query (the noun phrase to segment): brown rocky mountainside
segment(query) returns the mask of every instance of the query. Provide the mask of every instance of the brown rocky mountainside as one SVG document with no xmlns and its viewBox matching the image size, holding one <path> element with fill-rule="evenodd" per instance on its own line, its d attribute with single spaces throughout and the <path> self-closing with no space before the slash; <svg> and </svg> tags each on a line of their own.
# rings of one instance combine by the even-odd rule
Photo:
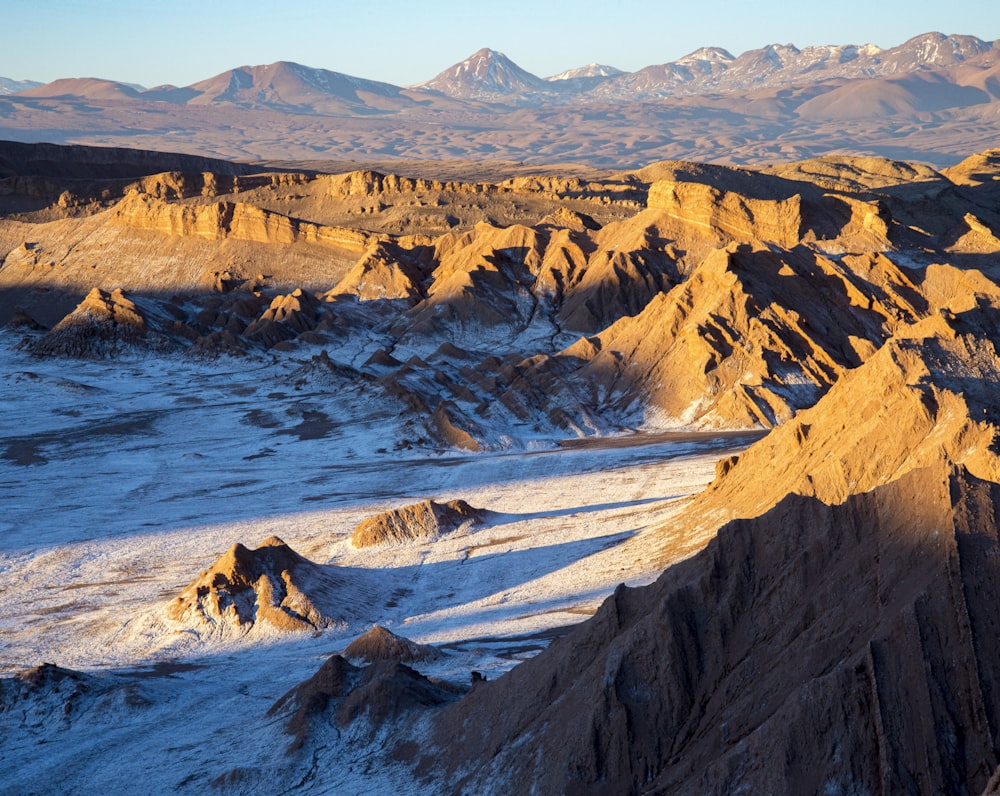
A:
<svg viewBox="0 0 1000 796">
<path fill-rule="evenodd" d="M 438 742 L 432 750 L 448 759 L 455 793 L 494 787 L 546 792 L 603 793 L 860 792 L 979 793 L 1000 763 L 1000 672 L 994 654 L 1000 581 L 1000 473 L 995 447 L 999 410 L 995 308 L 920 324 L 837 383 L 818 404 L 746 451 L 679 519 L 661 530 L 667 546 L 700 525 L 723 525 L 702 552 L 668 569 L 651 587 L 618 590 L 589 622 L 496 682 L 483 684 L 435 717 Z M 691 553 L 678 544 L 675 557 Z"/>
</svg>

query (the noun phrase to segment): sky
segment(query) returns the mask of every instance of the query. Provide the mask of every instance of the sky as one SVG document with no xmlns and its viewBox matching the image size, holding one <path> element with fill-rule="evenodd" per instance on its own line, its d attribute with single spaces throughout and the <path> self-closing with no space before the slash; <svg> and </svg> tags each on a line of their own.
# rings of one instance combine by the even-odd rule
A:
<svg viewBox="0 0 1000 796">
<path fill-rule="evenodd" d="M 735 55 L 772 43 L 808 45 L 873 43 L 888 48 L 926 31 L 975 35 L 985 40 L 1000 39 L 1000 4 L 995 0 L 853 0 L 789 3 L 785 0 L 684 0 L 563 0 L 503 0 L 487 3 L 452 0 L 241 0 L 0 0 L 0 77 L 45 82 L 64 77 L 97 77 L 152 87 L 161 84 L 188 85 L 235 67 L 286 60 L 401 86 L 425 81 L 484 46 L 501 51 L 527 71 L 543 77 L 596 61 L 629 71 L 672 61 L 702 46 L 723 46 Z"/>
</svg>

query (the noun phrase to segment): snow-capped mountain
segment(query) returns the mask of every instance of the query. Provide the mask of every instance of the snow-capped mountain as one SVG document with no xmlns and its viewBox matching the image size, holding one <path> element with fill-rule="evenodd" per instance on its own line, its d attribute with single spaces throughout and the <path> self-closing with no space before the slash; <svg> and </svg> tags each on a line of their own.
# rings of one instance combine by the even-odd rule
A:
<svg viewBox="0 0 1000 796">
<path fill-rule="evenodd" d="M 501 53 L 485 49 L 414 88 L 434 90 L 458 99 L 532 103 L 541 99 L 571 101 L 626 101 L 723 91 L 744 91 L 763 88 L 777 88 L 823 80 L 890 76 L 924 69 L 949 67 L 1000 49 L 1000 42 L 986 42 L 973 36 L 951 35 L 933 32 L 917 36 L 896 47 L 883 49 L 873 44 L 824 45 L 799 48 L 793 44 L 772 44 L 734 56 L 723 48 L 705 46 L 675 61 L 648 66 L 631 74 L 596 63 L 543 79 L 525 71 Z"/>
<path fill-rule="evenodd" d="M 548 81 L 560 81 L 587 78 L 599 78 L 614 77 L 626 74 L 626 72 L 615 67 L 596 63 L 591 64 L 562 72 L 547 78 Z"/>
<path fill-rule="evenodd" d="M 6 95 L 34 88 L 43 85 L 36 81 L 19 81 L 4 77 L 0 77 L 0 95 Z"/>
<path fill-rule="evenodd" d="M 526 97 L 537 93 L 546 94 L 553 92 L 554 88 L 549 82 L 530 73 L 518 66 L 504 54 L 484 47 L 465 60 L 448 68 L 429 81 L 415 85 L 413 88 L 436 91 L 455 98 L 477 100 L 502 100 L 512 97 Z"/>
</svg>

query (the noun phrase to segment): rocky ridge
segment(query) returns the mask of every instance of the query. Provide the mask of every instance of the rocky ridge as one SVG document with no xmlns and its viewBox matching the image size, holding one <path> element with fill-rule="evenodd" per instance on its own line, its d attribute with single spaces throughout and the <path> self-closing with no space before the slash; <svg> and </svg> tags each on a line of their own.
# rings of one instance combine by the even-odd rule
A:
<svg viewBox="0 0 1000 796">
<path fill-rule="evenodd" d="M 413 421 L 411 443 L 475 450 L 521 445 L 529 435 L 580 435 L 626 428 L 751 428 L 778 425 L 818 399 L 843 373 L 865 361 L 904 326 L 960 305 L 964 291 L 993 300 L 990 255 L 1000 249 L 991 154 L 985 153 L 944 173 L 902 162 L 838 157 L 760 171 L 670 161 L 596 182 L 537 177 L 490 184 L 447 183 L 360 171 L 339 175 L 276 174 L 252 176 L 158 174 L 120 188 L 121 199 L 75 211 L 64 218 L 5 222 L 0 233 L 13 244 L 0 271 L 10 313 L 44 322 L 55 307 L 51 286 L 128 283 L 126 290 L 101 287 L 47 333 L 26 343 L 39 354 L 106 356 L 139 347 L 207 354 L 326 348 L 320 371 L 399 404 Z M 385 219 L 420 202 L 441 214 L 456 196 L 488 213 L 505 212 L 503 222 L 479 220 L 435 235 L 431 221 L 412 219 L 404 235 L 385 232 Z M 358 215 L 352 226 L 328 223 L 372 202 L 373 212 Z M 136 246 L 151 254 L 139 270 L 130 265 Z M 98 245 L 107 267 L 91 264 Z"/>
<path fill-rule="evenodd" d="M 820 402 L 721 468 L 717 482 L 662 534 L 677 561 L 692 551 L 676 542 L 695 526 L 722 526 L 693 545 L 703 551 L 669 568 L 652 587 L 619 589 L 591 620 L 532 660 L 436 714 L 440 752 L 449 756 L 455 792 L 502 781 L 503 787 L 582 792 L 726 793 L 738 788 L 784 793 L 836 789 L 980 792 L 999 764 L 992 728 L 1000 714 L 997 670 L 987 651 L 996 626 L 1000 494 L 995 443 L 1000 407 L 992 396 L 998 381 L 994 307 L 924 322 L 839 381 Z M 550 762 L 542 768 L 529 764 L 540 756 Z"/>
</svg>

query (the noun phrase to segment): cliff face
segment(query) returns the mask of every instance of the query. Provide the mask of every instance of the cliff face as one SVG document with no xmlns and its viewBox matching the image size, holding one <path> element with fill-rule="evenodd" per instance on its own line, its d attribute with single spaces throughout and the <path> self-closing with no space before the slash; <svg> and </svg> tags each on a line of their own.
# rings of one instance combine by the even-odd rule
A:
<svg viewBox="0 0 1000 796">
<path fill-rule="evenodd" d="M 743 196 L 736 192 L 720 190 L 712 186 L 698 183 L 681 183 L 670 181 L 658 181 L 649 190 L 648 207 L 662 211 L 670 217 L 695 226 L 716 230 L 740 240 L 755 238 L 787 248 L 795 246 L 801 238 L 801 197 L 796 194 L 785 199 L 765 200 Z"/>
<path fill-rule="evenodd" d="M 115 218 L 118 223 L 134 228 L 153 231 L 172 236 L 221 240 L 230 238 L 258 243 L 291 245 L 301 242 L 343 248 L 360 254 L 376 238 L 361 231 L 335 228 L 303 221 L 239 202 L 220 201 L 209 205 L 183 205 L 167 203 L 145 194 L 135 193 L 126 197 L 116 208 Z"/>
</svg>

